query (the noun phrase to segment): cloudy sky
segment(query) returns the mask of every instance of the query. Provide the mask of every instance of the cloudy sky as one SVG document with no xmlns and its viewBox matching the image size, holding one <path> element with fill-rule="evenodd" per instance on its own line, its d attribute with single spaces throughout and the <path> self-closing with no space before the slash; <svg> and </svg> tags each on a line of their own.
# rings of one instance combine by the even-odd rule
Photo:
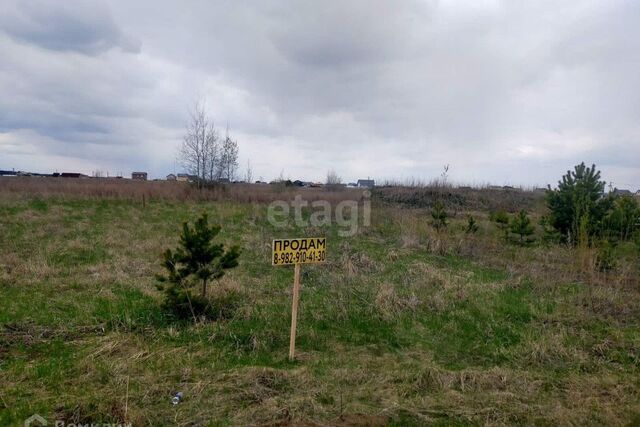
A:
<svg viewBox="0 0 640 427">
<path fill-rule="evenodd" d="M 282 173 L 285 177 L 322 180 L 332 168 L 347 182 L 358 178 L 435 178 L 448 163 L 450 179 L 457 182 L 538 185 L 556 182 L 562 172 L 581 161 L 598 164 L 606 180 L 621 188 L 640 189 L 640 2 L 636 1 L 397 1 L 366 0 L 314 1 L 164 1 L 0 0 L 0 167 L 45 172 L 108 170 L 112 174 L 146 169 L 155 178 L 181 169 L 174 162 L 190 109 L 201 98 L 219 127 L 229 126 L 240 147 L 241 175 L 250 159 L 255 179 L 271 180 Z"/>
</svg>

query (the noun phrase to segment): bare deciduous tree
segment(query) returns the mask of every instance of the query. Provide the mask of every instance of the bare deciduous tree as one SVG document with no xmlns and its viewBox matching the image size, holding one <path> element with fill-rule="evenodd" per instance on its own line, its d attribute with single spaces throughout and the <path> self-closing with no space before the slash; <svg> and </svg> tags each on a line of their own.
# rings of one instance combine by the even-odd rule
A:
<svg viewBox="0 0 640 427">
<path fill-rule="evenodd" d="M 220 160 L 219 153 L 219 141 L 218 134 L 217 130 L 213 127 L 213 123 L 212 123 L 210 131 L 207 136 L 205 146 L 205 150 L 207 154 L 207 160 L 205 164 L 206 168 L 205 172 L 209 181 L 212 181 L 218 178 L 219 160 Z"/>
<path fill-rule="evenodd" d="M 238 143 L 230 137 L 228 125 L 225 137 L 221 142 L 213 121 L 207 113 L 203 103 L 199 101 L 191 113 L 179 154 L 179 158 L 182 166 L 187 172 L 197 177 L 200 186 L 203 182 L 218 180 L 224 178 L 230 181 L 235 180 L 238 167 Z"/>
<path fill-rule="evenodd" d="M 208 115 L 203 103 L 200 102 L 195 105 L 194 109 L 191 113 L 179 155 L 180 160 L 183 167 L 187 172 L 197 177 L 200 184 L 208 180 L 213 180 L 219 178 L 220 170 L 220 151 L 218 133 L 214 126 L 214 122 Z"/>
<path fill-rule="evenodd" d="M 253 177 L 253 171 L 250 160 L 247 160 L 247 165 L 245 177 L 245 181 L 248 183 L 252 183 Z"/>
<path fill-rule="evenodd" d="M 237 141 L 234 141 L 229 135 L 229 128 L 227 127 L 226 135 L 220 150 L 220 172 L 219 177 L 228 179 L 229 181 L 233 181 L 236 175 L 236 171 L 238 167 L 238 146 Z"/>
<path fill-rule="evenodd" d="M 334 191 L 340 189 L 341 187 L 342 179 L 333 169 L 328 171 L 326 181 L 326 185 L 329 190 Z"/>
<path fill-rule="evenodd" d="M 342 181 L 340 176 L 334 171 L 336 170 L 329 170 L 327 174 L 326 183 L 328 185 L 337 185 L 341 184 Z"/>
</svg>

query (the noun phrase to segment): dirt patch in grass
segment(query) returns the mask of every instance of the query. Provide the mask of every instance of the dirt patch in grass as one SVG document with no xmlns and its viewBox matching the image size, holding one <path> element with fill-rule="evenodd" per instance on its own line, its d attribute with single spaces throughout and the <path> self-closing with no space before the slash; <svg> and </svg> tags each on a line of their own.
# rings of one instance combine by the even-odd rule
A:
<svg viewBox="0 0 640 427">
<path fill-rule="evenodd" d="M 75 327 L 66 329 L 56 329 L 39 325 L 29 322 L 16 322 L 14 323 L 5 323 L 0 330 L 0 342 L 3 346 L 8 346 L 22 345 L 27 347 L 47 342 L 56 339 L 61 339 L 65 341 L 71 341 L 89 335 L 102 335 L 106 332 L 104 325 L 86 326 Z"/>
</svg>

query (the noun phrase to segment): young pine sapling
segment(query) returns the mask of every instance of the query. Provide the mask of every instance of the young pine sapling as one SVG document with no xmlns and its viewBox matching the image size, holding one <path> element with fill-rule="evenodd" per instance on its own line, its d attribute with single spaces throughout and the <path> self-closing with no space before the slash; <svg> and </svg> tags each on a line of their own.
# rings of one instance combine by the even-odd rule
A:
<svg viewBox="0 0 640 427">
<path fill-rule="evenodd" d="M 531 236 L 534 233 L 535 229 L 532 223 L 525 210 L 521 210 L 518 215 L 514 216 L 511 220 L 509 225 L 511 233 L 519 235 L 520 244 L 525 244 L 525 237 Z"/>
<path fill-rule="evenodd" d="M 446 227 L 447 225 L 447 215 L 442 202 L 436 201 L 431 211 L 431 225 L 438 231 Z"/>
<path fill-rule="evenodd" d="M 466 230 L 465 229 L 466 234 L 474 234 L 478 231 L 479 227 L 476 220 L 472 217 L 474 216 L 469 216 L 467 225 Z"/>
<path fill-rule="evenodd" d="M 237 267 L 240 248 L 235 246 L 225 249 L 223 244 L 213 242 L 222 228 L 218 225 L 209 226 L 207 216 L 204 212 L 192 227 L 185 221 L 180 238 L 179 245 L 174 251 L 168 249 L 164 252 L 162 264 L 166 271 L 166 275 L 156 275 L 159 282 L 158 288 L 165 292 L 165 305 L 175 313 L 182 316 L 191 314 L 195 320 L 196 316 L 206 314 L 209 305 L 206 298 L 207 292 L 207 286 L 209 282 L 220 278 L 225 274 L 225 270 Z M 200 286 L 200 295 L 195 295 L 191 292 L 191 288 Z"/>
</svg>

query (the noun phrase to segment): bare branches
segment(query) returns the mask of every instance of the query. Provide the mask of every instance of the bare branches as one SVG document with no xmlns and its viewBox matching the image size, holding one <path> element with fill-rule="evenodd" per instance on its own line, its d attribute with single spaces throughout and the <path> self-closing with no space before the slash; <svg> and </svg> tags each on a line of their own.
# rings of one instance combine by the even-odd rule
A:
<svg viewBox="0 0 640 427">
<path fill-rule="evenodd" d="M 233 140 L 229 135 L 229 128 L 227 125 L 226 136 L 222 143 L 220 161 L 220 173 L 219 178 L 225 178 L 230 181 L 234 181 L 238 165 L 238 146 L 237 141 Z"/>
<path fill-rule="evenodd" d="M 250 160 L 247 160 L 247 164 L 245 176 L 245 181 L 248 183 L 252 183 L 253 179 L 253 168 L 252 168 Z"/>
<path fill-rule="evenodd" d="M 209 155 L 207 148 L 211 141 L 214 140 L 212 132 L 214 132 L 213 123 L 208 119 L 203 103 L 197 103 L 194 109 L 190 114 L 190 118 L 186 130 L 180 152 L 180 158 L 182 166 L 188 173 L 196 176 L 199 181 L 205 181 Z"/>
<path fill-rule="evenodd" d="M 198 102 L 191 113 L 179 154 L 179 158 L 182 166 L 186 172 L 197 177 L 199 183 L 218 180 L 225 178 L 231 181 L 235 178 L 238 165 L 238 146 L 237 141 L 230 139 L 228 126 L 224 140 L 220 141 L 219 134 L 214 125 L 214 121 L 209 116 L 203 103 Z"/>
<path fill-rule="evenodd" d="M 335 170 L 332 169 L 327 172 L 326 184 L 329 185 L 338 185 L 342 183 L 341 177 L 337 174 Z"/>
</svg>

